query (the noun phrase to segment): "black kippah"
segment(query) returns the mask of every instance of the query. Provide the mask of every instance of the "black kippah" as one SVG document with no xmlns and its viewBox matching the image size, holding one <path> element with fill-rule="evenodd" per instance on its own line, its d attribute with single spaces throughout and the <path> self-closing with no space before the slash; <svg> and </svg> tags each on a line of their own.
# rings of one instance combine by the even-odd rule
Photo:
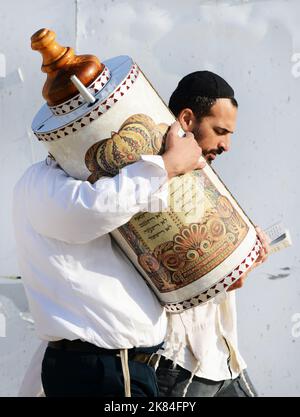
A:
<svg viewBox="0 0 300 417">
<path fill-rule="evenodd" d="M 211 98 L 215 99 L 222 98 L 234 98 L 234 91 L 230 85 L 221 77 L 213 72 L 207 71 L 197 71 L 187 75 L 179 82 L 177 87 L 175 91 L 177 95 L 184 96 L 198 96 Z"/>
</svg>

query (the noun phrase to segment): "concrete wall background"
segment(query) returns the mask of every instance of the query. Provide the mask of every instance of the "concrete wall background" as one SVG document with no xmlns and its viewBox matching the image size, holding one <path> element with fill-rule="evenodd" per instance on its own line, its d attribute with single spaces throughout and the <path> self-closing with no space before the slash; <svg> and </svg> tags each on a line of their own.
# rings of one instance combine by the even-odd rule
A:
<svg viewBox="0 0 300 417">
<path fill-rule="evenodd" d="M 128 0 L 103 1 L 99 0 L 26 1 L 18 0 L 6 1 L 0 0 L 0 130 L 2 150 L 0 157 L 1 168 L 0 183 L 1 194 L 0 219 L 0 276 L 13 276 L 19 274 L 16 262 L 11 222 L 11 198 L 13 185 L 28 165 L 46 155 L 41 145 L 36 143 L 30 132 L 31 120 L 42 103 L 41 90 L 45 76 L 40 71 L 41 57 L 30 49 L 30 36 L 40 27 L 49 27 L 57 32 L 58 41 L 64 45 L 77 46 L 77 53 L 94 53 L 102 60 L 120 54 L 129 54 L 135 59 L 166 101 L 182 76 L 197 69 L 207 69 L 217 72 L 230 82 L 235 90 L 240 105 L 237 131 L 232 139 L 232 151 L 216 161 L 215 168 L 253 221 L 264 228 L 281 219 L 292 231 L 293 247 L 272 256 L 267 263 L 252 274 L 246 285 L 238 294 L 240 348 L 248 365 L 249 374 L 261 396 L 300 396 L 300 286 L 298 278 L 300 270 L 299 243 L 299 146 L 298 127 L 300 95 L 300 32 L 297 18 L 300 14 L 300 3 L 296 0 L 188 0 L 184 2 L 177 0 L 148 1 Z M 0 315 L 6 317 L 6 338 L 0 337 L 0 395 L 16 395 L 20 380 L 37 344 L 30 321 L 20 320 L 19 312 L 27 309 L 21 290 L 7 291 L 6 279 L 0 282 Z M 25 81 L 19 77 L 19 67 Z M 16 282 L 12 288 L 20 288 Z"/>
<path fill-rule="evenodd" d="M 1 194 L 0 215 L 0 396 L 16 396 L 18 392 L 22 379 L 32 356 L 39 343 L 35 335 L 33 325 L 29 314 L 27 301 L 20 280 L 13 280 L 1 277 L 11 277 L 19 275 L 15 251 L 15 246 L 11 219 L 13 186 L 28 166 L 45 157 L 45 151 L 35 140 L 30 129 L 32 118 L 36 111 L 43 103 L 41 92 L 44 76 L 40 71 L 41 63 L 40 54 L 33 52 L 30 47 L 30 36 L 41 27 L 47 27 L 54 28 L 64 41 L 70 45 L 75 45 L 76 11 L 76 3 L 72 0 L 55 1 L 45 0 L 14 0 L 10 1 L 0 0 L 0 134 L 1 142 L 0 165 L 0 186 Z M 4 321 L 6 325 L 5 330 L 2 325 Z"/>
</svg>

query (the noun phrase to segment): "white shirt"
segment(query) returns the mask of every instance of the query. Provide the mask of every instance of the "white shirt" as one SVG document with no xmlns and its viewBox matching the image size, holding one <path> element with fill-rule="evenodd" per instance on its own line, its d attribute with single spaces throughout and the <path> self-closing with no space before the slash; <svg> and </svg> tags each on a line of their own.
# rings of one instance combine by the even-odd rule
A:
<svg viewBox="0 0 300 417">
<path fill-rule="evenodd" d="M 162 158 L 158 156 L 143 156 L 141 161 L 126 167 L 126 183 L 117 191 L 118 177 L 98 180 L 94 185 L 68 177 L 54 162 L 47 166 L 44 161 L 30 167 L 15 187 L 14 198 L 14 220 L 19 262 L 25 288 L 39 338 L 46 340 L 57 340 L 62 338 L 86 340 L 101 347 L 118 348 L 155 345 L 164 340 L 166 328 L 166 316 L 161 306 L 135 269 L 111 239 L 108 233 L 126 222 L 135 214 L 157 199 L 166 207 L 165 193 L 156 191 L 167 180 Z M 214 300 L 179 314 L 167 315 L 172 336 L 165 345 L 164 355 L 173 360 L 175 355 L 176 363 L 192 372 L 196 369 L 196 376 L 217 381 L 236 377 L 246 366 L 238 351 L 237 340 L 235 294 L 231 292 L 217 296 Z M 36 384 L 40 388 L 40 367 L 45 345 L 43 345 L 39 356 L 29 368 L 24 381 L 37 379 Z M 101 210 L 106 198 L 117 204 L 119 211 L 115 213 Z M 37 396 L 37 391 L 28 390 L 22 395 Z M 136 200 L 136 204 L 126 207 L 126 202 L 132 198 Z M 160 180 L 150 184 L 149 177 L 156 177 Z M 34 385 L 25 383 L 27 388 Z"/>
<path fill-rule="evenodd" d="M 167 184 L 167 175 L 162 158 L 158 156 L 143 156 L 142 160 L 123 168 L 116 177 L 99 179 L 94 185 L 86 181 L 76 180 L 69 176 L 54 162 L 40 162 L 30 167 L 16 185 L 14 192 L 14 222 L 18 259 L 26 293 L 38 336 L 42 339 L 52 341 L 64 338 L 71 340 L 78 339 L 84 340 L 104 348 L 126 348 L 157 345 L 164 340 L 167 324 L 165 312 L 152 292 L 124 254 L 110 237 L 109 232 L 128 222 L 133 215 L 151 206 L 155 212 L 156 203 L 160 202 L 162 207 L 167 207 L 167 192 L 163 191 L 163 184 Z M 109 202 L 111 209 L 106 209 Z M 150 178 L 156 178 L 151 183 Z"/>
<path fill-rule="evenodd" d="M 237 319 L 236 310 L 235 291 L 220 294 L 212 300 L 191 309 L 186 310 L 181 313 L 168 315 L 168 337 L 164 347 L 163 355 L 189 371 L 202 378 L 218 381 L 235 378 L 247 367 L 238 350 L 237 331 Z"/>
</svg>

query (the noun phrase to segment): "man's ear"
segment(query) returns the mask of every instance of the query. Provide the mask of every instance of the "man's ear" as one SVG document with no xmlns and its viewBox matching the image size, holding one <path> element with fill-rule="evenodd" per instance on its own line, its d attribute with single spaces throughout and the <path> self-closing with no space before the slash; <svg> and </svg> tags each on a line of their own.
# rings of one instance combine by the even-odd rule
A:
<svg viewBox="0 0 300 417">
<path fill-rule="evenodd" d="M 185 132 L 189 132 L 193 130 L 196 119 L 192 110 L 188 108 L 182 109 L 178 116 L 177 119 L 180 123 L 182 128 Z"/>
</svg>

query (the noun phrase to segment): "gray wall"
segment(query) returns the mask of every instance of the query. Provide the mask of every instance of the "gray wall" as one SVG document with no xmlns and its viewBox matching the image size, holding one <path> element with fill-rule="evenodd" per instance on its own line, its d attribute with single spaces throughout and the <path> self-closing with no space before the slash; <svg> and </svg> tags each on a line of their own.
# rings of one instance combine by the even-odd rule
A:
<svg viewBox="0 0 300 417">
<path fill-rule="evenodd" d="M 136 60 L 163 98 L 167 99 L 181 77 L 189 72 L 200 69 L 208 69 L 219 73 L 234 86 L 239 103 L 239 119 L 237 131 L 232 138 L 232 150 L 215 163 L 215 168 L 254 222 L 264 228 L 281 219 L 292 231 L 293 247 L 272 256 L 266 264 L 251 274 L 244 288 L 238 291 L 239 333 L 240 347 L 248 366 L 249 373 L 260 395 L 281 396 L 300 396 L 300 304 L 300 285 L 297 279 L 300 271 L 299 242 L 300 221 L 297 212 L 299 205 L 299 132 L 298 128 L 300 93 L 300 32 L 297 19 L 300 14 L 300 3 L 296 0 L 227 0 L 222 1 L 180 0 L 149 1 L 133 0 L 122 1 L 78 0 L 46 1 L 0 0 L 0 126 L 2 150 L 0 157 L 1 166 L 0 247 L 0 276 L 18 275 L 11 224 L 11 196 L 13 185 L 27 166 L 45 156 L 45 150 L 36 142 L 29 131 L 32 117 L 42 103 L 41 92 L 44 76 L 40 71 L 41 57 L 30 49 L 29 38 L 34 31 L 42 27 L 48 27 L 56 31 L 61 44 L 76 46 L 79 53 L 94 53 L 102 60 L 120 54 L 129 54 Z M 33 331 L 23 319 L 18 323 L 10 319 L 26 308 L 17 301 L 23 295 L 6 291 L 0 281 L 0 302 L 12 303 L 2 315 L 7 315 L 7 338 L 0 338 L 0 395 L 15 395 L 23 372 L 37 343 L 33 339 Z M 6 56 L 6 77 L 1 76 L 1 53 Z M 18 365 L 2 368 L 10 360 Z M 24 330 L 24 336 L 18 329 L 19 324 Z M 23 82 L 18 71 L 19 67 L 23 75 Z"/>
<path fill-rule="evenodd" d="M 13 396 L 17 395 L 23 376 L 33 354 L 39 343 L 35 335 L 21 281 L 1 277 L 13 277 L 19 275 L 15 251 L 15 246 L 11 219 L 12 203 L 12 191 L 15 183 L 29 165 L 45 157 L 45 150 L 37 143 L 30 131 L 31 122 L 34 114 L 43 103 L 41 92 L 44 76 L 40 71 L 41 63 L 41 56 L 30 49 L 30 36 L 37 30 L 42 27 L 54 28 L 62 39 L 69 45 L 75 45 L 76 11 L 76 5 L 74 0 L 53 1 L 49 0 L 0 0 L 0 135 L 1 141 L 0 164 L 0 186 L 1 194 L 0 215 L 0 396 Z M 7 323 L 3 330 L 3 321 Z"/>
</svg>

